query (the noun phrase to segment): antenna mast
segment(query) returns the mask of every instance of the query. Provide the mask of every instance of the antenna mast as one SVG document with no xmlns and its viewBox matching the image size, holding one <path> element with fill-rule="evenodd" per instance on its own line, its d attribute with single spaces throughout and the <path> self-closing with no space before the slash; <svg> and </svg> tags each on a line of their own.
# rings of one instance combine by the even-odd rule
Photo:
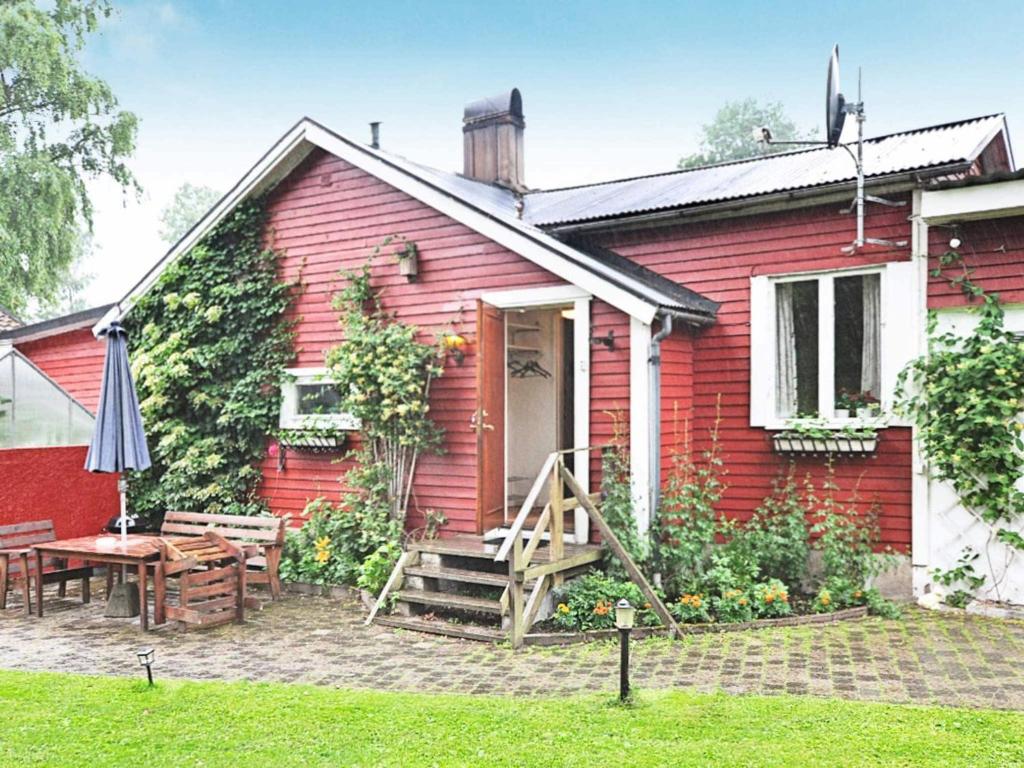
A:
<svg viewBox="0 0 1024 768">
<path fill-rule="evenodd" d="M 855 103 L 844 102 L 842 95 L 838 93 L 838 46 L 835 46 L 830 60 L 826 115 L 826 141 L 773 141 L 769 128 L 755 128 L 755 137 L 764 144 L 787 145 L 841 147 L 849 154 L 856 167 L 856 196 L 851 205 L 839 212 L 846 214 L 856 211 L 856 237 L 852 244 L 841 248 L 842 253 L 853 254 L 865 245 L 874 245 L 890 247 L 906 247 L 909 242 L 866 237 L 864 223 L 866 201 L 890 207 L 905 207 L 905 201 L 894 201 L 879 197 L 865 194 L 864 151 L 864 125 L 866 118 L 862 93 L 862 72 L 858 67 L 858 97 Z M 838 141 L 845 115 L 852 115 L 857 123 L 856 152 L 852 149 L 850 144 Z M 830 104 L 833 97 L 837 99 L 837 112 L 833 115 Z"/>
</svg>

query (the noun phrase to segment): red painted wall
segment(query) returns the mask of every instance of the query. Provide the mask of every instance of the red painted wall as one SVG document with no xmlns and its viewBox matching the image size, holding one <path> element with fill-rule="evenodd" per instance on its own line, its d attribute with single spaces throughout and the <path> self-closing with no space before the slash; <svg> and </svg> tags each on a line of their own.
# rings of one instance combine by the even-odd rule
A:
<svg viewBox="0 0 1024 768">
<path fill-rule="evenodd" d="M 854 239 L 854 218 L 839 214 L 835 203 L 825 206 L 735 218 L 726 218 L 660 228 L 611 233 L 601 238 L 602 244 L 722 304 L 716 325 L 695 333 L 692 346 L 692 384 L 686 379 L 685 348 L 680 331 L 672 336 L 680 363 L 663 377 L 663 448 L 673 428 L 668 400 L 677 398 L 684 402 L 692 385 L 695 449 L 706 447 L 709 430 L 714 426 L 717 400 L 721 397 L 720 441 L 728 486 L 720 506 L 728 514 L 745 519 L 770 491 L 772 478 L 785 469 L 789 461 L 772 452 L 769 431 L 749 426 L 750 350 L 749 280 L 751 276 L 854 266 L 909 258 L 907 249 L 890 252 L 878 250 L 867 256 L 848 257 L 839 250 Z M 882 504 L 881 522 L 884 542 L 899 547 L 910 546 L 911 467 L 910 430 L 906 428 L 885 429 L 876 455 L 869 458 L 842 458 L 835 464 L 838 483 L 848 491 L 859 484 L 861 498 Z M 868 212 L 867 228 L 872 237 L 910 240 L 906 209 L 877 209 Z M 800 460 L 797 469 L 820 478 L 824 470 L 819 460 Z"/>
<path fill-rule="evenodd" d="M 958 226 L 957 233 L 963 243 L 958 251 L 962 258 L 963 266 L 952 266 L 945 269 L 941 277 L 929 276 L 928 305 L 933 309 L 964 306 L 970 303 L 959 287 L 952 285 L 950 279 L 963 274 L 964 267 L 971 271 L 971 280 L 989 292 L 997 292 L 1004 303 L 1024 303 L 1024 217 L 1019 216 L 967 222 Z M 954 230 L 946 227 L 930 227 L 929 235 L 930 272 L 939 266 L 939 258 L 949 250 L 949 242 Z"/>
<path fill-rule="evenodd" d="M 448 361 L 444 376 L 433 385 L 431 397 L 432 412 L 445 430 L 445 455 L 423 457 L 417 470 L 410 526 L 422 525 L 422 509 L 442 509 L 449 519 L 448 532 L 476 530 L 476 435 L 469 427 L 476 400 L 475 301 L 485 291 L 558 284 L 563 281 L 459 223 L 335 157 L 319 151 L 305 161 L 272 195 L 269 204 L 269 242 L 284 253 L 282 272 L 284 279 L 300 278 L 304 287 L 291 312 L 297 322 L 296 366 L 321 367 L 327 350 L 341 341 L 337 312 L 330 305 L 332 295 L 341 287 L 338 271 L 360 267 L 374 247 L 389 235 L 402 235 L 419 245 L 420 279 L 411 283 L 399 275 L 391 247 L 377 259 L 373 272 L 373 283 L 385 291 L 385 306 L 404 321 L 418 324 L 426 337 L 451 326 L 470 341 L 463 365 Z M 268 457 L 262 467 L 264 479 L 260 491 L 275 513 L 298 517 L 309 500 L 321 495 L 336 500 L 340 489 L 338 481 L 346 467 L 327 457 L 288 452 L 286 468 L 278 472 L 276 459 Z M 628 410 L 628 321 L 621 313 L 596 301 L 592 318 L 598 335 L 615 330 L 616 349 L 593 349 L 594 388 L 592 426 L 595 442 L 611 435 L 611 419 L 604 411 Z"/>
<path fill-rule="evenodd" d="M 83 470 L 87 449 L 83 446 L 0 450 L 0 525 L 41 520 L 53 520 L 58 539 L 99 533 L 108 520 L 119 513 L 119 500 L 116 475 L 94 474 Z"/>
<path fill-rule="evenodd" d="M 17 349 L 91 412 L 95 412 L 99 399 L 105 352 L 105 344 L 94 337 L 89 328 L 58 334 L 39 340 L 16 344 Z"/>
</svg>

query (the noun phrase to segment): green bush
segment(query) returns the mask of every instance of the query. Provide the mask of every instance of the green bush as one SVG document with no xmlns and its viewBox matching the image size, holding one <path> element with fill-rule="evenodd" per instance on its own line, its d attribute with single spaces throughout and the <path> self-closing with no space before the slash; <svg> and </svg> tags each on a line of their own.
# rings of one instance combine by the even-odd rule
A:
<svg viewBox="0 0 1024 768">
<path fill-rule="evenodd" d="M 727 589 L 713 600 L 713 610 L 717 620 L 724 623 L 747 622 L 753 620 L 753 609 L 749 595 L 744 590 L 736 589 Z"/>
<path fill-rule="evenodd" d="M 789 590 L 783 582 L 777 579 L 772 579 L 767 582 L 756 584 L 751 591 L 753 609 L 756 617 L 760 619 L 788 617 L 792 612 L 789 596 Z"/>
<path fill-rule="evenodd" d="M 382 591 L 402 552 L 401 548 L 397 543 L 389 541 L 383 544 L 366 558 L 361 565 L 356 585 L 376 596 Z"/>
<path fill-rule="evenodd" d="M 289 536 L 281 566 L 282 575 L 285 579 L 323 585 L 343 584 L 356 587 L 363 576 L 368 584 L 375 584 L 385 556 L 399 549 L 402 532 L 400 524 L 390 518 L 390 506 L 386 494 L 386 468 L 372 463 L 361 455 L 356 455 L 355 466 L 345 475 L 345 482 L 349 489 L 343 493 L 340 502 L 333 504 L 321 497 L 309 503 L 305 512 L 311 516 L 301 530 Z M 366 560 L 383 548 L 384 552 L 365 568 Z"/>
<path fill-rule="evenodd" d="M 703 594 L 684 594 L 679 597 L 677 601 L 672 602 L 668 606 L 670 612 L 676 620 L 682 623 L 708 623 L 712 621 L 709 602 Z"/>
<path fill-rule="evenodd" d="M 620 434 L 622 419 L 613 414 L 613 421 L 615 425 L 615 437 L 610 445 L 604 447 L 602 454 L 601 484 L 602 514 L 619 541 L 638 567 L 642 567 L 647 559 L 647 548 L 638 531 L 631 490 L 629 456 L 624 436 Z M 627 573 L 618 558 L 605 545 L 603 566 L 608 574 L 617 579 L 627 579 Z"/>
<path fill-rule="evenodd" d="M 618 580 L 600 572 L 593 571 L 570 582 L 555 594 L 556 608 L 553 615 L 553 622 L 561 629 L 572 631 L 614 628 L 615 604 L 622 599 L 628 600 L 637 610 L 635 622 L 637 626 L 657 626 L 661 622 L 636 585 L 631 582 Z"/>
</svg>

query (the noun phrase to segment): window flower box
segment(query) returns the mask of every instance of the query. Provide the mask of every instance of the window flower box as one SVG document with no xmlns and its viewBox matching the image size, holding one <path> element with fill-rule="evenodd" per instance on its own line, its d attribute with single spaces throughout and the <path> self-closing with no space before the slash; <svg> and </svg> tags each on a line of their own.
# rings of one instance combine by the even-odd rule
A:
<svg viewBox="0 0 1024 768">
<path fill-rule="evenodd" d="M 776 453 L 792 455 L 831 455 L 836 454 L 869 455 L 876 451 L 878 443 L 878 435 L 866 436 L 851 436 L 836 432 L 826 436 L 815 436 L 803 435 L 790 432 L 781 432 L 772 436 L 773 448 Z"/>
</svg>

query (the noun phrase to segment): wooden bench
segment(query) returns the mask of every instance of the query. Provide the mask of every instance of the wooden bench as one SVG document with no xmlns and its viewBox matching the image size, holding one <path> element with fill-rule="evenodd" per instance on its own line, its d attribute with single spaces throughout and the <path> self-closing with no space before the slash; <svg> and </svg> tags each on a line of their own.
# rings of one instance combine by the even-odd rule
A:
<svg viewBox="0 0 1024 768">
<path fill-rule="evenodd" d="M 36 573 L 35 558 L 32 554 L 33 545 L 57 541 L 52 520 L 43 520 L 0 526 L 0 610 L 6 608 L 7 593 L 12 581 L 16 579 L 21 580 L 26 616 L 31 614 L 31 578 L 41 579 L 43 584 L 59 583 L 59 597 L 65 597 L 67 581 L 82 579 L 82 603 L 89 603 L 91 598 L 90 579 L 93 574 L 92 567 L 68 568 L 66 559 L 52 557 L 43 558 L 42 574 Z"/>
<path fill-rule="evenodd" d="M 172 511 L 166 513 L 161 529 L 162 537 L 201 536 L 211 531 L 236 544 L 243 545 L 246 549 L 247 583 L 268 584 L 273 599 L 279 599 L 281 592 L 279 569 L 285 538 L 288 517 L 257 517 Z"/>
</svg>

